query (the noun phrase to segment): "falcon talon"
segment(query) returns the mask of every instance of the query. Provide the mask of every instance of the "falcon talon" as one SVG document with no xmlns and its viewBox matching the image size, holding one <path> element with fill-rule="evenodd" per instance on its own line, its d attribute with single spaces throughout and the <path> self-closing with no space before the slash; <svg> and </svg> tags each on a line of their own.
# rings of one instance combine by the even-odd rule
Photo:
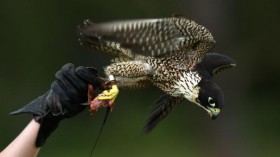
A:
<svg viewBox="0 0 280 157">
<path fill-rule="evenodd" d="M 113 106 L 113 104 L 119 92 L 119 90 L 116 84 L 116 81 L 114 76 L 113 75 L 109 75 L 109 81 L 111 82 L 112 86 L 110 90 L 106 90 L 102 92 L 104 93 L 101 93 L 104 95 L 100 95 L 98 99 L 101 100 L 110 100 L 110 104 L 112 104 L 109 106 Z"/>
<path fill-rule="evenodd" d="M 108 90 L 103 91 L 101 95 L 99 95 L 99 100 L 112 100 L 114 101 L 117 96 L 119 92 L 117 85 L 112 85 L 112 88 L 111 89 L 107 91 Z"/>
<path fill-rule="evenodd" d="M 119 92 L 117 85 L 115 84 L 115 80 L 114 76 L 109 76 L 109 81 L 112 85 L 111 89 L 107 90 L 105 90 L 95 98 L 93 100 L 89 100 L 90 107 L 90 111 L 92 115 L 95 115 L 99 108 L 104 107 L 110 107 L 112 112 L 112 108 L 114 107 L 114 102 Z M 89 99 L 92 98 L 91 94 L 93 90 L 93 87 L 91 86 L 89 86 L 88 95 L 89 95 Z"/>
</svg>

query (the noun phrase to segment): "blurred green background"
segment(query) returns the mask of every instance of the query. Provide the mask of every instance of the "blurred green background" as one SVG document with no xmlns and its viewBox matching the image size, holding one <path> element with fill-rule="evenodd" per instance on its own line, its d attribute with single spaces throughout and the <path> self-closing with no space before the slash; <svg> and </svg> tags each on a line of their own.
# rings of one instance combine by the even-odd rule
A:
<svg viewBox="0 0 280 157">
<path fill-rule="evenodd" d="M 0 28 L 1 32 L 0 45 L 0 60 L 0 149 L 4 149 L 7 144 L 14 139 L 31 119 L 31 115 L 22 115 L 14 117 L 9 116 L 8 113 L 21 107 L 43 93 L 49 88 L 55 73 L 66 63 L 71 62 L 77 65 L 93 66 L 99 68 L 99 74 L 103 76 L 102 67 L 110 63 L 108 56 L 92 52 L 88 49 L 80 47 L 77 41 L 76 26 L 85 19 L 89 18 L 97 22 L 120 19 L 168 17 L 175 13 L 183 14 L 208 28 L 213 33 L 218 45 L 211 51 L 225 54 L 235 59 L 238 64 L 236 68 L 224 71 L 214 79 L 224 91 L 226 102 L 225 106 L 218 120 L 212 121 L 202 109 L 186 101 L 180 105 L 148 135 L 142 135 L 141 130 L 154 102 L 162 92 L 153 87 L 135 91 L 126 91 L 122 90 L 116 102 L 116 106 L 110 116 L 95 153 L 96 157 L 122 156 L 143 157 L 167 157 L 171 156 L 182 157 L 188 156 L 195 157 L 261 157 L 265 156 L 274 157 L 279 156 L 280 106 L 279 102 L 280 56 L 279 38 L 280 34 L 280 1 L 242 0 L 209 0 L 125 0 L 121 1 L 109 0 L 98 1 L 94 0 L 77 1 L 73 0 L 13 0 L 11 1 L 2 1 L 0 7 Z M 48 140 L 38 156 L 44 157 L 51 156 L 88 156 L 102 122 L 104 111 L 98 112 L 97 117 L 93 120 L 87 111 L 69 120 L 64 120 Z"/>
</svg>

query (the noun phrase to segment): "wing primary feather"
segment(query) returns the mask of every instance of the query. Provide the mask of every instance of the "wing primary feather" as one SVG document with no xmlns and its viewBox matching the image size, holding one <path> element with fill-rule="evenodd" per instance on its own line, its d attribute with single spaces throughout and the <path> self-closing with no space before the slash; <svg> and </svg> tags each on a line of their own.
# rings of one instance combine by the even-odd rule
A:
<svg viewBox="0 0 280 157">
<path fill-rule="evenodd" d="M 107 27 L 102 24 L 96 24 L 92 22 L 89 20 L 85 20 L 82 25 L 79 25 L 78 27 L 79 41 L 81 45 L 89 48 L 93 50 L 109 54 L 115 57 L 116 58 L 120 57 L 126 60 L 131 60 L 134 56 L 130 50 L 124 47 L 122 47 L 120 43 L 116 41 L 110 40 L 107 37 L 109 36 L 110 32 Z"/>
<path fill-rule="evenodd" d="M 134 20 L 118 21 L 99 23 L 94 23 L 89 20 L 85 20 L 82 25 L 78 26 L 78 33 L 80 37 L 80 44 L 93 49 L 97 49 L 103 52 L 115 50 L 122 52 L 128 51 L 138 55 L 157 57 L 168 56 L 172 54 L 182 50 L 186 46 L 188 47 L 192 45 L 180 45 L 181 39 L 185 38 L 183 34 L 177 28 L 176 23 L 172 19 L 174 18 L 161 18 L 157 19 L 142 19 Z M 102 46 L 103 49 L 99 48 Z M 186 19 L 186 24 L 188 21 Z"/>
</svg>

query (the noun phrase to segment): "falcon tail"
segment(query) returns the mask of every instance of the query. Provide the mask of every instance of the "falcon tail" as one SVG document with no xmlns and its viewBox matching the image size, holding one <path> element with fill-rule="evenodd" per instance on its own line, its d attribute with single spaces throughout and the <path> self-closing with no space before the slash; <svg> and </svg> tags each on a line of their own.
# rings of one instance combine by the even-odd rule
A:
<svg viewBox="0 0 280 157">
<path fill-rule="evenodd" d="M 148 133 L 162 120 L 173 110 L 178 103 L 182 102 L 183 98 L 175 97 L 173 97 L 167 94 L 164 94 L 156 101 L 155 106 L 149 118 L 148 118 L 144 127 L 143 130 L 144 133 Z"/>
</svg>

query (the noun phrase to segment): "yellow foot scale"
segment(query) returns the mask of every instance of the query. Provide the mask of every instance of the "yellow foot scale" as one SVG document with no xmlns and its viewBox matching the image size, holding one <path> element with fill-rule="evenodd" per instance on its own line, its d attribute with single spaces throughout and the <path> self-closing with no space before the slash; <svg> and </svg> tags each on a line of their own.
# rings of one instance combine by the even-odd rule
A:
<svg viewBox="0 0 280 157">
<path fill-rule="evenodd" d="M 89 92 L 89 97 L 90 111 L 92 116 L 94 116 L 96 112 L 99 108 L 104 107 L 110 107 L 112 111 L 113 105 L 114 107 L 114 102 L 119 92 L 119 90 L 116 84 L 116 81 L 114 76 L 113 75 L 109 75 L 109 80 L 111 83 L 111 88 L 110 90 L 106 90 L 93 99 L 93 86 L 89 85 L 89 89 L 88 94 Z"/>
</svg>

